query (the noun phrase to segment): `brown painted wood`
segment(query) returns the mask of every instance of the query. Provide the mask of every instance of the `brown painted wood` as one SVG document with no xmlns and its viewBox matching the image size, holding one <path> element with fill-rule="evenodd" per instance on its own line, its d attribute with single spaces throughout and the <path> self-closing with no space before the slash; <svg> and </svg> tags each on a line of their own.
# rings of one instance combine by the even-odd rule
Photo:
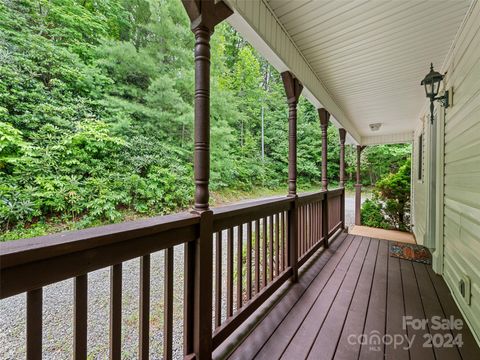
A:
<svg viewBox="0 0 480 360">
<path fill-rule="evenodd" d="M 326 191 L 328 187 L 327 168 L 327 162 L 328 158 L 327 153 L 328 148 L 327 133 L 330 114 L 324 107 L 318 110 L 320 122 L 322 137 L 322 190 Z"/>
<path fill-rule="evenodd" d="M 68 251 L 63 256 L 54 256 L 38 261 L 28 261 L 21 259 L 22 265 L 2 269 L 2 275 L 0 279 L 0 298 L 4 298 L 80 275 L 138 257 L 192 240 L 198 235 L 198 225 L 191 225 L 183 228 L 170 229 L 156 235 L 139 238 L 134 241 L 124 241 L 103 246 L 96 243 L 95 247 L 72 253 Z M 29 257 L 29 249 L 25 248 L 24 257 Z"/>
<path fill-rule="evenodd" d="M 324 245 L 327 249 L 329 245 L 329 221 L 328 223 L 329 215 L 329 207 L 328 202 L 329 200 L 327 196 L 322 202 L 322 237 L 324 241 Z"/>
<path fill-rule="evenodd" d="M 292 338 L 281 358 L 284 359 L 291 359 L 295 357 L 303 359 L 307 358 L 316 338 L 318 333 L 328 314 L 332 304 L 338 293 L 342 285 L 350 267 L 357 257 L 359 246 L 362 245 L 360 241 L 354 241 L 351 249 L 337 266 L 331 276 L 315 301 L 315 302 L 302 322 L 296 333 Z"/>
<path fill-rule="evenodd" d="M 316 338 L 308 354 L 308 359 L 317 359 L 321 356 L 327 359 L 332 359 L 341 335 L 343 326 L 349 311 L 355 290 L 358 283 L 369 248 L 371 244 L 369 238 L 358 239 L 361 243 L 349 267 L 335 298 L 332 303 L 327 315 L 323 323 L 320 327 Z"/>
<path fill-rule="evenodd" d="M 271 214 L 268 219 L 269 225 L 269 236 L 268 240 L 269 246 L 269 282 L 273 282 L 274 268 L 274 226 L 273 217 Z"/>
<path fill-rule="evenodd" d="M 250 302 L 246 303 L 242 309 L 236 313 L 235 317 L 228 318 L 222 325 L 222 326 L 215 331 L 213 338 L 213 349 L 217 347 L 231 335 L 243 322 L 247 320 L 249 316 L 275 292 L 282 285 L 292 276 L 291 269 L 287 269 L 271 283 L 262 289 Z"/>
<path fill-rule="evenodd" d="M 252 223 L 248 221 L 247 226 L 247 235 L 246 264 L 246 290 L 247 300 L 250 300 L 252 297 L 252 242 Z"/>
<path fill-rule="evenodd" d="M 74 360 L 87 359 L 87 319 L 88 307 L 87 309 L 88 301 L 87 299 L 88 295 L 88 275 L 84 274 L 75 278 L 74 283 L 74 333 L 73 337 L 74 341 L 73 348 L 74 356 Z"/>
<path fill-rule="evenodd" d="M 110 273 L 110 325 L 109 358 L 112 360 L 121 360 L 121 340 L 122 310 L 122 263 L 120 263 L 115 265 L 111 266 Z"/>
<path fill-rule="evenodd" d="M 302 84 L 299 81 L 292 73 L 287 71 L 281 74 L 286 94 L 289 111 L 289 156 L 288 160 L 289 168 L 289 186 L 288 191 L 289 195 L 296 195 L 297 191 L 296 189 L 297 175 L 297 104 L 303 88 Z"/>
<path fill-rule="evenodd" d="M 158 239 L 163 237 L 163 233 L 167 233 L 174 229 L 194 228 L 199 222 L 199 218 L 196 214 L 184 213 L 155 217 L 144 220 L 126 222 L 70 232 L 66 232 L 33 238 L 0 243 L 0 268 L 2 272 L 2 278 L 6 278 L 3 270 L 20 265 L 72 254 L 96 248 L 119 243 L 129 240 L 143 238 L 156 239 L 158 249 L 166 248 L 159 245 Z M 82 275 L 86 271 L 71 276 Z M 183 241 L 190 241 L 186 236 Z M 160 245 L 165 241 L 161 240 Z M 2 298 L 7 297 L 1 294 Z"/>
<path fill-rule="evenodd" d="M 38 289 L 32 290 L 27 292 L 26 309 L 26 353 L 27 359 L 38 360 L 42 359 L 42 332 L 43 292 L 42 287 Z"/>
<path fill-rule="evenodd" d="M 227 230 L 227 309 L 226 307 L 227 314 L 227 318 L 233 316 L 233 299 L 234 273 L 233 275 L 234 269 L 234 255 L 233 251 L 234 241 L 234 230 L 235 229 L 231 228 Z"/>
<path fill-rule="evenodd" d="M 242 287 L 243 279 L 243 224 L 238 226 L 237 247 L 237 287 L 236 291 L 237 299 L 237 309 L 241 309 L 243 302 L 243 285 Z"/>
<path fill-rule="evenodd" d="M 265 217 L 277 212 L 289 210 L 294 199 L 290 197 L 280 197 L 273 199 L 267 199 L 259 201 L 255 201 L 233 205 L 225 206 L 215 209 L 213 209 L 214 213 L 214 231 L 224 230 L 237 225 Z"/>
<path fill-rule="evenodd" d="M 379 335 L 382 336 L 385 334 L 385 324 L 387 304 L 386 302 L 387 296 L 387 282 L 388 260 L 389 253 L 388 242 L 383 241 L 379 244 L 374 276 L 371 290 L 370 297 L 363 333 L 370 334 L 374 331 L 378 331 Z M 380 346 L 377 350 L 373 350 L 367 345 L 361 346 L 359 360 L 366 359 L 367 360 L 376 359 L 381 359 L 384 355 L 384 345 Z"/>
<path fill-rule="evenodd" d="M 378 251 L 379 241 L 375 239 L 371 239 L 370 245 L 366 257 L 352 300 L 335 353 L 334 360 L 343 360 L 358 359 L 360 348 L 360 343 L 352 343 L 348 341 L 349 336 L 357 336 L 363 333 L 372 285 L 376 261 Z"/>
<path fill-rule="evenodd" d="M 404 308 L 405 310 L 402 282 L 399 259 L 394 257 L 389 256 L 388 262 L 387 295 L 386 333 L 392 335 L 398 334 L 404 336 L 408 335 L 406 331 L 403 327 L 403 318 L 405 315 Z M 388 359 L 403 360 L 401 359 L 409 360 L 409 351 L 393 344 L 385 344 L 385 358 Z"/>
<path fill-rule="evenodd" d="M 194 299 L 195 295 L 195 283 L 196 285 L 195 273 L 196 242 L 189 242 L 184 245 L 184 319 L 184 337 L 183 341 L 184 345 L 184 355 L 192 354 L 194 351 L 194 337 L 195 315 L 194 309 L 195 303 Z"/>
<path fill-rule="evenodd" d="M 365 146 L 362 146 L 358 145 L 356 149 L 357 150 L 356 171 L 355 197 L 355 225 L 361 225 L 361 187 L 362 187 L 361 183 L 360 174 L 361 156 L 361 152 L 364 150 Z"/>
<path fill-rule="evenodd" d="M 193 299 L 194 304 L 193 331 L 193 341 L 194 351 L 198 360 L 210 359 L 212 352 L 212 340 L 211 336 L 204 336 L 212 333 L 212 302 L 213 282 L 212 278 L 213 270 L 213 263 L 212 259 L 213 253 L 213 212 L 210 210 L 201 212 L 200 231 L 199 237 L 196 241 L 195 266 L 195 281 Z"/>
<path fill-rule="evenodd" d="M 164 261 L 164 322 L 163 355 L 164 359 L 169 360 L 173 359 L 173 314 L 174 310 L 173 305 L 173 282 L 174 260 L 174 248 L 169 248 L 165 250 Z"/>
<path fill-rule="evenodd" d="M 274 215 L 275 235 L 275 276 L 278 276 L 280 272 L 280 240 L 281 242 L 280 235 L 280 230 L 279 215 L 278 213 Z"/>
<path fill-rule="evenodd" d="M 230 359 L 253 359 L 262 347 L 267 341 L 280 340 L 281 337 L 288 342 L 288 336 L 282 336 L 282 334 L 273 334 L 279 329 L 282 322 L 287 316 L 291 317 L 296 309 L 295 307 L 297 302 L 301 301 L 303 295 L 312 288 L 310 286 L 322 272 L 324 267 L 327 263 L 337 252 L 339 257 L 341 252 L 336 250 L 341 246 L 344 247 L 350 243 L 344 241 L 346 234 L 341 234 L 337 240 L 333 242 L 331 249 L 318 255 L 317 259 L 313 263 L 299 279 L 298 283 L 292 285 L 289 291 L 280 299 L 278 303 L 252 331 L 251 333 L 237 349 L 231 354 Z M 271 359 L 276 359 L 275 354 L 272 354 Z"/>
<path fill-rule="evenodd" d="M 287 227 L 288 227 L 287 247 L 288 257 L 287 266 L 291 267 L 293 275 L 291 280 L 294 282 L 298 281 L 298 268 L 297 264 L 298 258 L 298 226 L 299 212 L 298 199 L 299 198 L 295 197 L 291 209 L 288 213 Z"/>
<path fill-rule="evenodd" d="M 359 244 L 352 242 L 353 236 L 348 236 L 345 241 L 346 252 L 341 251 L 336 252 L 315 279 L 305 293 L 302 300 L 298 301 L 290 310 L 285 318 L 276 329 L 262 348 L 257 354 L 256 359 L 268 359 L 292 356 L 295 349 L 304 347 L 297 341 L 307 334 L 305 339 L 309 339 L 308 334 L 309 325 L 304 322 L 317 323 L 323 319 L 316 317 L 317 311 L 319 306 L 326 306 L 327 309 L 330 303 L 325 295 L 320 298 L 323 289 L 335 273 L 339 266 L 346 267 L 340 264 L 350 263 Z M 304 349 L 297 354 L 293 355 L 293 358 L 302 358 L 301 354 L 306 350 Z M 294 345 L 287 351 L 287 349 L 296 336 Z M 315 334 L 311 334 L 310 339 L 315 336 Z M 342 275 L 339 271 L 337 275 Z M 333 288 L 331 283 L 330 288 Z M 314 307 L 317 303 L 317 308 Z"/>
<path fill-rule="evenodd" d="M 412 263 L 413 262 L 401 259 L 400 264 L 403 286 L 405 306 L 405 316 L 411 316 L 416 319 L 425 319 L 425 314 L 423 309 L 422 302 Z M 423 330 L 417 330 L 407 326 L 407 333 L 409 337 L 415 336 L 420 341 L 414 341 L 411 349 L 410 350 L 410 359 L 415 360 L 419 359 L 426 360 L 434 359 L 435 356 L 432 348 L 423 347 L 423 336 L 426 332 Z"/>
<path fill-rule="evenodd" d="M 339 129 L 340 150 L 340 163 L 339 186 L 344 188 L 345 184 L 345 146 L 346 134 L 346 130 L 342 128 Z"/>
<path fill-rule="evenodd" d="M 220 231 L 216 233 L 215 264 L 215 323 L 216 327 L 220 327 L 222 320 L 222 232 Z"/>
<path fill-rule="evenodd" d="M 267 217 L 266 217 L 262 219 L 262 270 L 262 287 L 265 287 L 267 284 L 267 278 L 268 280 L 267 274 L 268 270 L 267 255 L 268 257 L 267 250 L 267 228 L 268 226 L 267 221 Z"/>
<path fill-rule="evenodd" d="M 299 279 L 268 313 L 241 344 L 235 343 L 230 346 L 238 346 L 231 355 L 230 359 L 301 359 L 307 356 L 316 359 L 356 359 L 360 357 L 365 359 L 386 358 L 391 359 L 422 358 L 421 350 L 414 347 L 410 352 L 381 346 L 378 351 L 370 347 L 361 349 L 360 344 L 351 344 L 348 340 L 348 335 L 375 334 L 406 334 L 402 327 L 402 316 L 416 312 L 419 319 L 436 315 L 446 318 L 452 314 L 456 317 L 461 317 L 443 280 L 431 271 L 431 267 L 390 257 L 388 253 L 389 241 L 371 239 L 368 250 L 358 245 L 363 241 L 358 238 L 340 233 L 339 238 L 345 238 L 341 245 L 336 241 L 310 264 L 314 272 L 307 270 Z M 460 350 L 463 359 L 475 359 L 479 357 L 480 352 L 467 327 L 466 331 L 467 342 Z M 449 359 L 445 350 L 435 351 L 427 348 L 436 359 Z M 452 359 L 458 358 L 458 351 L 454 348 L 449 350 Z M 423 344 L 423 332 L 421 332 L 419 346 Z"/>
<path fill-rule="evenodd" d="M 430 321 L 434 316 L 440 316 L 441 320 L 446 318 L 430 278 L 425 264 L 416 262 L 412 262 L 425 315 L 425 318 Z M 435 346 L 433 348 L 436 360 L 460 360 L 461 356 L 457 347 Z M 429 331 L 432 336 L 441 336 L 444 340 L 448 335 L 453 336 L 452 332 L 449 330 L 434 329 L 430 327 Z"/>
<path fill-rule="evenodd" d="M 431 266 L 427 266 L 427 271 L 433 284 L 438 298 L 441 304 L 444 314 L 448 319 L 451 315 L 456 319 L 461 319 L 464 325 L 461 330 L 453 329 L 452 332 L 454 336 L 462 335 L 463 346 L 459 347 L 459 352 L 461 353 L 462 359 L 476 359 L 480 358 L 480 349 L 475 340 L 460 311 L 456 305 L 454 300 L 447 285 L 441 276 L 434 273 Z"/>
<path fill-rule="evenodd" d="M 139 299 L 139 357 L 143 360 L 149 359 L 150 318 L 150 285 L 151 263 L 150 253 L 140 258 L 140 276 Z"/>
<path fill-rule="evenodd" d="M 261 268 L 260 261 L 260 221 L 256 219 L 255 224 L 255 294 L 258 294 L 260 290 L 261 283 L 260 278 L 260 266 Z"/>
</svg>

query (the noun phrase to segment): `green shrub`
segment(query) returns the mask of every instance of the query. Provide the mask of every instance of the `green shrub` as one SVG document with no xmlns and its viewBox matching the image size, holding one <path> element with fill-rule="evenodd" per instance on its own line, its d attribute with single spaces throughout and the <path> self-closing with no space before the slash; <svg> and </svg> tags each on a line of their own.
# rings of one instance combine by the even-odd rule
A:
<svg viewBox="0 0 480 360">
<path fill-rule="evenodd" d="M 403 231 L 410 231 L 410 187 L 411 161 L 407 160 L 395 173 L 391 173 L 382 178 L 377 182 L 373 191 L 373 199 L 365 202 L 362 207 L 362 224 L 375 227 L 395 229 Z"/>
</svg>

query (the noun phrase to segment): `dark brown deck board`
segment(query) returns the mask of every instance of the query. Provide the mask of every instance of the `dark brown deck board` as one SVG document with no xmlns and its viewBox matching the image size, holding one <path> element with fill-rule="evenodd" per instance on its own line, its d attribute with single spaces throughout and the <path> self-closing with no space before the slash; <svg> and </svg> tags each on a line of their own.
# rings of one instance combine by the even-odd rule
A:
<svg viewBox="0 0 480 360">
<path fill-rule="evenodd" d="M 443 279 L 432 271 L 431 266 L 390 257 L 388 252 L 389 242 L 385 240 L 369 239 L 363 240 L 359 237 L 341 235 L 323 255 L 319 255 L 299 279 L 266 315 L 262 315 L 262 319 L 231 355 L 229 359 L 304 359 L 308 357 L 320 360 L 337 360 L 380 359 L 461 360 L 480 359 L 480 350 L 466 324 L 462 330 L 452 330 L 452 335 L 462 334 L 464 344 L 461 348 L 423 348 L 425 332 L 403 327 L 403 316 L 409 315 L 419 319 L 430 319 L 435 315 L 443 319 L 452 316 L 463 319 Z M 379 349 L 350 343 L 347 338 L 351 335 L 360 335 L 366 333 L 417 336 L 410 351 L 397 347 L 380 345 Z M 440 330 L 434 331 L 428 327 L 427 332 L 445 334 Z"/>
<path fill-rule="evenodd" d="M 405 307 L 405 315 L 410 316 L 414 319 L 425 319 L 425 313 L 424 313 L 419 290 L 415 275 L 411 261 L 400 259 L 400 267 L 402 276 Z M 425 334 L 425 330 L 417 329 L 407 326 L 407 333 L 410 339 L 415 335 L 415 339 L 410 350 L 410 356 L 411 360 L 431 360 L 435 359 L 434 353 L 432 348 L 424 347 L 423 335 Z"/>
<path fill-rule="evenodd" d="M 263 348 L 261 349 L 256 358 L 269 360 L 273 358 L 280 358 L 284 350 L 302 323 L 308 312 L 315 302 L 325 285 L 341 263 L 349 260 L 344 260 L 350 255 L 352 259 L 356 249 L 354 248 L 353 237 L 350 236 L 345 240 L 349 242 L 343 253 L 337 252 L 331 259 L 300 300 L 290 311 L 287 316 L 269 339 Z"/>
<path fill-rule="evenodd" d="M 308 290 L 312 293 L 310 285 L 318 277 L 324 266 L 332 260 L 332 263 L 338 262 L 344 254 L 344 248 L 348 247 L 352 241 L 352 237 L 345 239 L 346 235 L 342 234 L 333 243 L 329 248 L 324 251 L 318 260 L 314 262 L 310 268 L 300 277 L 299 282 L 293 285 L 288 292 L 253 331 L 249 335 L 242 344 L 240 348 L 232 353 L 230 358 L 235 359 L 252 359 L 265 344 L 275 331 L 279 325 L 286 317 L 303 294 Z"/>
<path fill-rule="evenodd" d="M 321 326 L 324 321 L 352 263 L 359 252 L 365 250 L 364 244 L 356 238 L 350 247 L 343 258 L 337 266 L 335 270 L 325 286 L 320 293 L 311 309 L 303 320 L 287 347 L 281 358 L 287 360 L 297 358 L 306 358 Z"/>
<path fill-rule="evenodd" d="M 335 352 L 334 359 L 339 360 L 357 359 L 360 351 L 360 343 L 351 344 L 348 340 L 349 336 L 358 335 L 362 334 L 366 316 L 375 267 L 379 243 L 378 239 L 371 239 L 370 245 L 360 277 L 346 318 L 340 339 Z"/>
<path fill-rule="evenodd" d="M 386 307 L 387 284 L 388 262 L 388 243 L 381 240 L 378 250 L 374 276 L 371 290 L 369 303 L 363 333 L 369 335 L 375 332 L 380 336 L 385 335 Z M 378 348 L 367 345 L 361 345 L 359 360 L 363 360 L 382 359 L 384 351 L 383 345 L 376 347 Z"/>
<path fill-rule="evenodd" d="M 398 258 L 389 256 L 388 263 L 388 278 L 387 303 L 386 334 L 394 335 L 396 334 L 406 336 L 407 334 L 406 330 L 403 325 L 403 318 L 405 315 L 405 308 L 403 291 L 402 280 L 400 269 L 400 261 Z M 385 344 L 385 358 L 391 360 L 408 360 L 410 356 L 409 351 L 402 346 L 397 346 L 393 344 Z"/>
<path fill-rule="evenodd" d="M 426 319 L 429 321 L 435 316 L 440 316 L 441 319 L 445 319 L 445 316 L 425 265 L 421 263 L 415 262 L 412 263 L 415 273 Z M 460 360 L 461 357 L 457 347 L 438 346 L 434 346 L 433 351 L 434 349 L 436 360 Z M 439 334 L 445 340 L 447 334 L 453 337 L 453 336 L 450 330 L 433 329 L 431 326 L 430 331 L 431 335 Z"/>
<path fill-rule="evenodd" d="M 435 274 L 430 266 L 428 266 L 427 270 L 435 289 L 445 315 L 447 319 L 452 316 L 456 319 L 462 319 L 464 325 L 461 330 L 451 330 L 454 336 L 461 334 L 463 343 L 463 346 L 458 348 L 463 360 L 476 359 L 480 359 L 480 350 L 472 334 L 458 308 L 445 282 L 440 275 Z"/>
<path fill-rule="evenodd" d="M 363 238 L 354 260 L 351 265 L 336 296 L 334 301 L 324 322 L 320 328 L 317 336 L 308 356 L 310 360 L 318 359 L 320 355 L 326 358 L 332 358 L 335 352 L 342 330 L 360 275 L 363 268 L 370 245 L 370 238 Z"/>
</svg>

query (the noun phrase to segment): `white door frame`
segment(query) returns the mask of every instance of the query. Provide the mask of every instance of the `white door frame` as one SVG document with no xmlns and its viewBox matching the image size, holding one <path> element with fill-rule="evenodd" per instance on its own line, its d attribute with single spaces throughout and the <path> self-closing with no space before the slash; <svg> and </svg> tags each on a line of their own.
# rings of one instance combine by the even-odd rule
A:
<svg viewBox="0 0 480 360">
<path fill-rule="evenodd" d="M 433 227 L 435 235 L 435 250 L 432 257 L 432 266 L 434 271 L 439 274 L 443 274 L 444 262 L 444 203 L 445 165 L 444 161 L 445 137 L 445 111 L 441 106 L 437 106 L 437 113 L 436 120 L 437 124 L 436 129 L 436 156 L 431 160 L 435 161 L 436 166 L 435 173 L 436 180 L 435 193 L 435 208 L 431 210 L 435 212 L 434 217 L 435 223 Z"/>
</svg>

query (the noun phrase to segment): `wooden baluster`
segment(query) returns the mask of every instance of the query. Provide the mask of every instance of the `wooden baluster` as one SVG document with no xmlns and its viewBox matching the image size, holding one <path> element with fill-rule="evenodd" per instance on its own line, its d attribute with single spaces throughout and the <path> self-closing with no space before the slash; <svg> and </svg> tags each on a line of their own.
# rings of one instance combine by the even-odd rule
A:
<svg viewBox="0 0 480 360">
<path fill-rule="evenodd" d="M 139 300 L 140 311 L 139 322 L 139 353 L 140 359 L 144 360 L 149 359 L 149 338 L 150 308 L 150 275 L 151 271 L 150 267 L 151 261 L 150 254 L 140 257 L 140 277 Z"/>
<path fill-rule="evenodd" d="M 329 219 L 328 198 L 328 193 L 325 193 L 322 202 L 322 235 L 324 243 L 324 248 L 328 248 L 329 244 L 328 243 L 329 223 Z"/>
<path fill-rule="evenodd" d="M 260 290 L 260 283 L 261 285 L 260 278 L 260 240 L 261 242 L 260 235 L 260 220 L 256 220 L 255 223 L 255 294 L 258 294 Z"/>
<path fill-rule="evenodd" d="M 76 277 L 74 281 L 74 360 L 86 359 L 87 355 L 87 311 L 88 275 L 84 274 Z"/>
<path fill-rule="evenodd" d="M 238 225 L 237 251 L 237 310 L 241 308 L 243 301 L 243 291 L 242 287 L 243 275 L 243 224 Z"/>
<path fill-rule="evenodd" d="M 227 318 L 233 316 L 233 281 L 234 261 L 233 250 L 234 232 L 234 228 L 229 228 L 227 232 Z"/>
<path fill-rule="evenodd" d="M 274 257 L 274 228 L 273 217 L 271 214 L 269 217 L 269 281 L 271 282 L 273 281 L 274 265 L 273 261 Z"/>
<path fill-rule="evenodd" d="M 278 276 L 280 272 L 280 245 L 279 247 L 280 241 L 280 233 L 279 214 L 277 213 L 274 218 L 275 228 L 275 272 L 276 276 Z"/>
<path fill-rule="evenodd" d="M 110 360 L 121 360 L 121 334 L 122 312 L 122 263 L 111 266 L 110 277 L 110 349 Z"/>
<path fill-rule="evenodd" d="M 264 217 L 262 223 L 263 224 L 262 229 L 262 287 L 265 287 L 267 284 L 267 219 L 268 218 Z"/>
<path fill-rule="evenodd" d="M 27 299 L 26 310 L 27 314 L 26 325 L 26 358 L 29 360 L 38 360 L 42 359 L 42 326 L 43 288 L 38 288 L 40 289 L 32 290 L 27 292 Z"/>
<path fill-rule="evenodd" d="M 247 276 L 246 280 L 247 294 L 247 298 L 249 301 L 252 297 L 252 223 L 248 221 L 247 226 L 247 243 L 246 266 L 246 270 Z"/>
<path fill-rule="evenodd" d="M 216 327 L 220 327 L 222 320 L 222 231 L 216 232 L 216 242 L 215 265 L 215 323 Z"/>
<path fill-rule="evenodd" d="M 174 256 L 174 248 L 172 247 L 165 249 L 164 268 L 164 342 L 163 344 L 164 360 L 171 360 L 173 357 L 173 287 Z"/>
</svg>

